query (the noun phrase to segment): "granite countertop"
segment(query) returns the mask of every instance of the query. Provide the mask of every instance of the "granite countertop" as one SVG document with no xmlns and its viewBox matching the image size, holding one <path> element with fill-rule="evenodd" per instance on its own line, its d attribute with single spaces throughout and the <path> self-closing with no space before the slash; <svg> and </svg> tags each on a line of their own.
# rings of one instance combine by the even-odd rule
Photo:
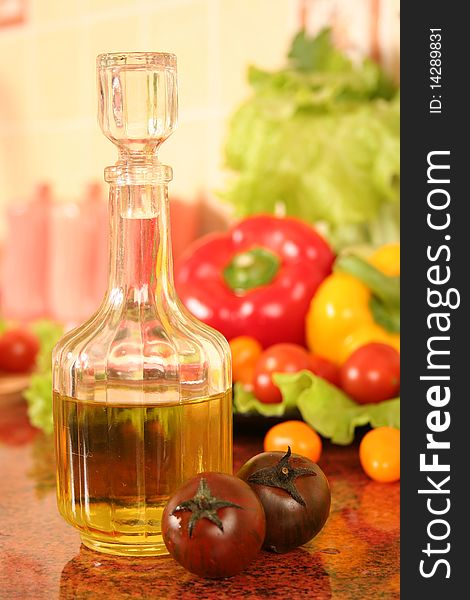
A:
<svg viewBox="0 0 470 600">
<path fill-rule="evenodd" d="M 320 463 L 328 477 L 332 488 L 332 508 L 330 517 L 323 531 L 307 545 L 283 556 L 262 552 L 247 570 L 230 579 L 215 581 L 201 579 L 187 572 L 169 557 L 130 559 L 99 554 L 80 546 L 78 533 L 64 522 L 57 512 L 54 485 L 54 460 L 51 440 L 29 425 L 24 404 L 18 401 L 4 401 L 0 398 L 0 598 L 7 600 L 70 600 L 173 599 L 276 598 L 294 600 L 298 598 L 356 600 L 399 599 L 399 484 L 381 484 L 370 481 L 362 472 L 358 462 L 357 446 L 345 447 L 326 445 Z M 262 437 L 239 427 L 235 436 L 235 470 L 248 458 L 261 450 Z"/>
</svg>

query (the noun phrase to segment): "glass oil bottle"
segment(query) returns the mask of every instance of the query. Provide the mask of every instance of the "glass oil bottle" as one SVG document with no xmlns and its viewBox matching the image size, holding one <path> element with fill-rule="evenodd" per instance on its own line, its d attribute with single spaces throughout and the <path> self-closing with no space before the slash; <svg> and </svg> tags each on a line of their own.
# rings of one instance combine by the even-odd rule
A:
<svg viewBox="0 0 470 600">
<path fill-rule="evenodd" d="M 156 155 L 160 144 L 175 130 L 177 114 L 176 60 L 174 55 L 159 53 L 124 53 L 99 55 L 97 62 L 99 97 L 99 120 L 103 133 L 119 148 L 119 162 L 105 169 L 105 179 L 110 185 L 110 252 L 108 288 L 100 308 L 87 322 L 65 335 L 53 352 L 53 394 L 57 472 L 58 508 L 65 519 L 80 531 L 83 543 L 90 548 L 111 554 L 140 556 L 166 554 L 161 534 L 161 514 L 170 495 L 187 479 L 202 471 L 232 472 L 231 370 L 229 345 L 220 334 L 196 320 L 181 306 L 173 286 L 167 187 L 172 175 L 171 168 L 160 163 Z"/>
</svg>

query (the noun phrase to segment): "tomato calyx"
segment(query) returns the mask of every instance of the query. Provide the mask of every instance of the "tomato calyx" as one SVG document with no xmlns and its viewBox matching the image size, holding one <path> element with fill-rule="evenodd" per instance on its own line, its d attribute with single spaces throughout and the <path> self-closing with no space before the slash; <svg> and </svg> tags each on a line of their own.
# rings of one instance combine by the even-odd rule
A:
<svg viewBox="0 0 470 600">
<path fill-rule="evenodd" d="M 260 469 L 252 474 L 247 480 L 248 483 L 268 486 L 282 489 L 288 493 L 292 498 L 302 506 L 306 506 L 305 502 L 298 490 L 295 484 L 296 478 L 302 476 L 316 476 L 317 474 L 313 469 L 302 467 L 293 467 L 288 463 L 291 456 L 291 449 L 289 445 L 287 452 L 277 463 L 270 467 Z"/>
<path fill-rule="evenodd" d="M 230 507 L 244 510 L 242 506 L 225 500 L 219 499 L 213 496 L 209 486 L 205 478 L 201 478 L 195 495 L 188 500 L 181 503 L 175 507 L 171 513 L 173 516 L 176 512 L 188 510 L 192 512 L 188 525 L 188 534 L 191 539 L 195 525 L 202 519 L 206 518 L 217 526 L 220 531 L 224 531 L 222 523 L 216 512 L 222 508 Z"/>
</svg>

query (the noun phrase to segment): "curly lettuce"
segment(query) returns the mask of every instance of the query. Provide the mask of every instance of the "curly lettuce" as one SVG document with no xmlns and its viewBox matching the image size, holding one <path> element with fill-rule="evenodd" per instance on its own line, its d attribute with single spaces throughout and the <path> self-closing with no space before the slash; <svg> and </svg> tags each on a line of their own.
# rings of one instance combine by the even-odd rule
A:
<svg viewBox="0 0 470 600">
<path fill-rule="evenodd" d="M 301 414 L 303 419 L 325 438 L 329 438 L 334 443 L 342 445 L 350 444 L 354 439 L 356 427 L 367 425 L 374 427 L 387 426 L 400 428 L 400 399 L 396 398 L 378 403 L 361 405 L 355 402 L 338 388 L 309 371 L 301 371 L 293 374 L 286 374 L 278 373 L 273 375 L 273 379 L 280 389 L 282 394 L 282 402 L 274 404 L 264 404 L 258 401 L 252 393 L 243 388 L 240 384 L 236 384 L 234 399 L 234 411 L 242 414 L 257 413 L 266 416 L 288 416 L 292 409 L 297 408 Z"/>
<path fill-rule="evenodd" d="M 313 223 L 322 223 L 324 231 L 338 250 L 345 245 L 364 243 L 378 244 L 397 239 L 399 234 L 399 93 L 378 65 L 367 59 L 357 66 L 331 44 L 329 30 L 323 30 L 316 38 L 308 38 L 304 32 L 297 34 L 289 55 L 290 67 L 276 72 L 267 72 L 253 67 L 249 68 L 248 79 L 254 92 L 252 97 L 237 110 L 231 121 L 225 150 L 227 166 L 237 173 L 223 197 L 234 205 L 237 214 L 241 216 L 262 212 L 272 213 L 279 210 Z"/>
<path fill-rule="evenodd" d="M 32 424 L 47 433 L 51 433 L 53 429 L 52 398 L 52 350 L 54 346 L 63 335 L 63 327 L 57 323 L 44 319 L 33 324 L 31 328 L 38 338 L 40 343 L 40 348 L 36 362 L 36 367 L 35 371 L 31 377 L 28 388 L 23 392 L 23 396 L 27 400 L 28 406 L 28 415 Z"/>
</svg>

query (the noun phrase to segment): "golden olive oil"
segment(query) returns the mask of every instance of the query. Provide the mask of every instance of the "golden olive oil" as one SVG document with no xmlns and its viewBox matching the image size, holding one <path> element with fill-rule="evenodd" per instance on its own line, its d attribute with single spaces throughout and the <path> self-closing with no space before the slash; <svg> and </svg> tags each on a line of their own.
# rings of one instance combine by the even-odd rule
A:
<svg viewBox="0 0 470 600">
<path fill-rule="evenodd" d="M 161 534 L 161 515 L 170 495 L 187 479 L 203 471 L 232 472 L 232 445 L 231 390 L 224 393 L 196 399 L 177 404 L 150 404 L 112 403 L 101 401 L 88 402 L 54 394 L 54 416 L 56 424 L 57 489 L 59 510 L 66 520 L 80 530 L 83 543 L 88 547 L 113 554 L 154 555 L 167 553 Z"/>
</svg>

